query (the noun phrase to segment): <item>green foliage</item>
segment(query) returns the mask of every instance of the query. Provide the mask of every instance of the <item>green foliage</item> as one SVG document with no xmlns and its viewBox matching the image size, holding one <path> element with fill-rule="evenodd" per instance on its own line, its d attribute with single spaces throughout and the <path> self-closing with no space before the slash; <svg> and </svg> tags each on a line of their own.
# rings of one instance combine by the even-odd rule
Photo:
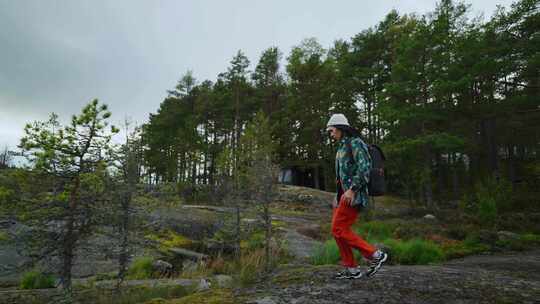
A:
<svg viewBox="0 0 540 304">
<path fill-rule="evenodd" d="M 59 122 L 58 117 L 55 113 L 51 114 L 48 121 L 37 121 L 26 125 L 24 129 L 25 134 L 21 140 L 20 146 L 36 169 L 53 174 L 69 172 L 79 169 L 84 164 L 89 165 L 101 162 L 101 155 L 109 152 L 108 150 L 112 135 L 119 131 L 112 125 L 110 131 L 105 128 L 110 125 L 107 119 L 111 117 L 106 104 L 100 104 L 95 98 L 82 109 L 81 114 L 72 116 L 71 123 L 63 127 Z"/>
<path fill-rule="evenodd" d="M 408 196 L 411 201 L 423 201 L 430 208 L 435 207 L 433 203 L 457 199 L 485 176 L 497 173 L 527 182 L 527 192 L 536 192 L 538 161 L 537 91 L 539 61 L 535 47 L 538 43 L 537 3 L 533 0 L 519 0 L 507 10 L 499 9 L 487 22 L 473 16 L 470 6 L 458 1 L 443 1 L 430 13 L 401 15 L 394 9 L 375 25 L 345 40 L 338 40 L 327 50 L 314 37 L 299 42 L 286 57 L 285 70 L 280 69 L 281 53 L 275 46 L 264 50 L 249 79 L 249 60 L 241 50 L 234 55 L 227 70 L 219 74 L 215 83 L 207 81 L 198 84 L 190 72 L 186 73 L 145 125 L 142 138 L 148 148 L 144 152 L 146 165 L 158 181 L 213 185 L 223 177 L 238 176 L 236 171 L 258 146 L 240 144 L 240 138 L 254 131 L 248 125 L 261 110 L 267 118 L 270 137 L 276 144 L 272 158 L 283 167 L 293 167 L 299 170 L 317 168 L 324 172 L 324 189 L 334 190 L 333 162 L 334 150 L 324 128 L 330 113 L 345 113 L 352 125 L 360 129 L 368 142 L 382 145 L 387 155 L 388 186 L 391 192 Z M 492 204 L 488 202 L 482 207 L 483 219 L 489 222 L 493 216 Z M 509 201 L 497 206 L 499 214 L 512 205 Z"/>
<path fill-rule="evenodd" d="M 14 194 L 13 190 L 7 188 L 2 186 L 0 186 L 0 205 L 2 205 L 7 204 L 11 202 L 14 196 Z"/>
<path fill-rule="evenodd" d="M 311 257 L 311 263 L 314 265 L 319 265 L 336 264 L 340 260 L 340 256 L 339 249 L 334 239 L 332 239 L 327 241 L 322 245 L 316 248 L 314 252 Z"/>
<path fill-rule="evenodd" d="M 151 257 L 139 257 L 133 261 L 128 270 L 127 274 L 127 278 L 136 280 L 139 279 L 149 279 L 153 277 L 154 273 L 152 264 L 153 260 Z"/>
<path fill-rule="evenodd" d="M 55 288 L 55 278 L 51 275 L 45 274 L 38 271 L 31 271 L 24 273 L 21 279 L 20 284 L 20 289 L 36 289 Z"/>
<path fill-rule="evenodd" d="M 518 238 L 514 239 L 501 239 L 497 240 L 496 245 L 501 248 L 519 251 L 530 249 L 536 247 L 540 244 L 540 235 L 530 233 L 526 233 L 518 236 Z"/>
<path fill-rule="evenodd" d="M 390 255 L 393 262 L 398 264 L 413 265 L 422 265 L 440 262 L 444 260 L 444 254 L 441 248 L 433 242 L 419 239 L 415 239 L 407 241 L 403 241 L 391 239 L 385 240 L 384 244 L 390 248 Z"/>
<path fill-rule="evenodd" d="M 263 248 L 265 244 L 265 234 L 262 232 L 258 232 L 256 233 L 252 233 L 249 238 L 245 243 L 245 246 L 247 250 L 253 250 Z"/>
<path fill-rule="evenodd" d="M 442 262 L 445 257 L 443 250 L 436 244 L 430 241 L 415 239 L 406 241 L 394 239 L 387 239 L 382 242 L 389 248 L 389 250 L 392 262 L 398 264 L 415 265 L 419 265 Z M 335 264 L 339 262 L 340 258 L 339 250 L 334 240 L 330 240 L 325 242 L 322 246 L 316 249 L 311 258 L 311 263 L 315 265 Z M 359 257 L 358 253 L 355 250 L 355 257 Z"/>
<path fill-rule="evenodd" d="M 2 231 L 0 231 L 0 244 L 9 240 L 9 236 L 6 232 Z"/>
<path fill-rule="evenodd" d="M 395 230 L 399 225 L 399 224 L 395 222 L 381 221 L 372 221 L 368 222 L 361 223 L 356 232 L 367 240 L 377 241 L 381 241 L 392 237 Z"/>
<path fill-rule="evenodd" d="M 264 257 L 264 250 L 257 250 L 244 254 L 241 259 L 239 263 L 239 268 L 237 277 L 239 282 L 242 286 L 247 286 L 253 283 L 258 279 L 260 274 L 264 271 L 265 262 Z"/>
<path fill-rule="evenodd" d="M 478 215 L 479 220 L 485 225 L 493 225 L 497 217 L 497 206 L 495 201 L 492 197 L 486 196 L 488 197 L 482 197 L 479 199 L 477 217 Z"/>
<path fill-rule="evenodd" d="M 164 252 L 171 248 L 193 248 L 191 247 L 197 243 L 186 237 L 171 230 L 166 230 L 161 232 L 158 234 L 149 234 L 145 235 L 145 238 L 152 240 L 157 242 L 160 250 Z"/>
<path fill-rule="evenodd" d="M 476 185 L 476 192 L 475 194 L 476 198 L 475 202 L 476 206 L 476 214 L 481 223 L 485 225 L 494 225 L 500 210 L 505 210 L 509 211 L 512 205 L 512 189 L 510 183 L 503 179 L 497 180 L 494 178 L 489 178 L 484 182 Z"/>
<path fill-rule="evenodd" d="M 464 257 L 470 255 L 477 254 L 491 250 L 491 246 L 480 241 L 480 239 L 477 234 L 471 233 L 462 241 L 458 241 L 441 245 L 446 259 L 459 258 Z"/>
<path fill-rule="evenodd" d="M 32 233 L 24 238 L 24 244 L 32 256 L 39 257 L 60 250 L 68 254 L 61 255 L 65 258 L 76 252 L 80 240 L 93 232 L 96 224 L 110 216 L 104 203 L 111 198 L 105 194 L 105 181 L 108 177 L 107 166 L 111 164 L 111 137 L 119 131 L 107 121 L 111 115 L 107 106 L 94 99 L 84 106 L 80 114 L 73 115 L 69 123 L 65 125 L 60 124 L 58 115 L 52 113 L 47 121 L 36 121 L 25 126 L 24 133 L 19 146 L 30 163 L 29 169 L 16 170 L 14 176 L 18 181 L 17 187 L 18 203 L 10 207 L 10 213 L 32 228 Z M 59 272 L 67 277 L 62 282 L 67 291 L 71 294 L 71 261 L 63 261 L 69 263 L 60 263 L 63 267 Z M 49 230 L 43 228 L 53 222 L 64 223 L 58 234 L 51 234 Z M 69 239 L 70 241 L 58 242 L 58 239 Z"/>
<path fill-rule="evenodd" d="M 540 245 L 540 235 L 531 233 L 528 233 L 521 235 L 520 239 L 525 242 L 537 245 Z"/>
</svg>

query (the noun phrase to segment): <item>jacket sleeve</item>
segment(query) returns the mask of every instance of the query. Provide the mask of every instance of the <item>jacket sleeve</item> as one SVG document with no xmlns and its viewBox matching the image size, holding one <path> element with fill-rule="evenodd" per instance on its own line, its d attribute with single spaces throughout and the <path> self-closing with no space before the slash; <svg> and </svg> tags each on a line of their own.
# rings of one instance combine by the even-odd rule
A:
<svg viewBox="0 0 540 304">
<path fill-rule="evenodd" d="M 369 177 L 371 166 L 371 159 L 369 154 L 367 150 L 367 146 L 359 139 L 356 138 L 351 141 L 352 155 L 357 166 L 357 170 L 353 173 L 352 180 L 351 188 L 356 192 L 366 187 L 369 181 Z"/>
</svg>

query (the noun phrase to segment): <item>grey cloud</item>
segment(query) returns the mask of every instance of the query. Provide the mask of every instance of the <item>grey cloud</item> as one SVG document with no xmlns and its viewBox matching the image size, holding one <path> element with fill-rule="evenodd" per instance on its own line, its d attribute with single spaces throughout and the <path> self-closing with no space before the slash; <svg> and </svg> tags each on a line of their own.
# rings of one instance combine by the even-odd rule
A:
<svg viewBox="0 0 540 304">
<path fill-rule="evenodd" d="M 218 73 L 226 70 L 232 57 L 241 48 L 254 65 L 265 48 L 277 45 L 285 55 L 305 37 L 317 37 L 324 47 L 329 47 L 335 39 L 347 39 L 378 22 L 394 7 L 401 13 L 417 12 L 421 14 L 434 9 L 435 1 L 420 0 L 340 1 L 286 0 L 272 1 L 253 0 L 225 1 L 139 1 L 117 0 L 113 1 L 33 0 L 0 0 L 0 129 L 0 146 L 18 137 L 16 130 L 22 130 L 25 121 L 45 118 L 53 111 L 66 118 L 75 113 L 92 98 L 97 98 L 110 105 L 114 120 L 121 121 L 126 114 L 140 122 L 144 122 L 150 112 L 155 112 L 166 93 L 187 69 L 191 69 L 200 81 L 206 79 L 215 80 Z M 496 4 L 488 0 L 474 0 L 472 6 L 476 12 L 484 11 L 490 16 Z M 500 0 L 500 4 L 508 6 L 511 0 Z"/>
</svg>

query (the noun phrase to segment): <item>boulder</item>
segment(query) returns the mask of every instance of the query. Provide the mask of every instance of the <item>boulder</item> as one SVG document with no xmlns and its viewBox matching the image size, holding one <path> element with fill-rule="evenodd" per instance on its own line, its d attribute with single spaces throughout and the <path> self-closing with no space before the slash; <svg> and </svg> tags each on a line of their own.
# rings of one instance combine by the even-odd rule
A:
<svg viewBox="0 0 540 304">
<path fill-rule="evenodd" d="M 288 251 L 291 255 L 299 259 L 309 259 L 317 247 L 321 246 L 322 243 L 307 236 L 301 234 L 294 230 L 287 230 L 283 238 L 286 242 Z"/>
<path fill-rule="evenodd" d="M 198 267 L 198 263 L 195 262 L 191 260 L 186 260 L 182 262 L 182 271 L 185 272 L 194 272 L 196 271 Z"/>
<path fill-rule="evenodd" d="M 219 274 L 221 275 L 216 275 L 215 278 L 216 283 L 219 288 L 227 288 L 231 287 L 233 282 L 233 278 L 231 276 L 225 275 L 223 275 Z"/>
<path fill-rule="evenodd" d="M 499 240 L 502 241 L 515 241 L 520 239 L 520 235 L 509 231 L 499 231 L 497 234 Z"/>
<path fill-rule="evenodd" d="M 172 275 L 173 269 L 173 265 L 165 261 L 161 260 L 156 260 L 152 262 L 152 267 L 154 271 L 158 273 L 162 277 L 169 277 Z"/>
<path fill-rule="evenodd" d="M 182 248 L 170 248 L 169 251 L 174 254 L 183 258 L 185 258 L 196 261 L 204 261 L 208 260 L 209 256 L 208 255 L 196 252 Z"/>
<path fill-rule="evenodd" d="M 426 214 L 423 218 L 429 220 L 436 220 L 436 217 L 434 215 L 430 214 Z"/>
<path fill-rule="evenodd" d="M 199 284 L 198 282 L 197 289 L 198 291 L 202 291 L 209 290 L 211 285 L 210 282 L 203 278 L 204 279 L 200 279 Z"/>
</svg>

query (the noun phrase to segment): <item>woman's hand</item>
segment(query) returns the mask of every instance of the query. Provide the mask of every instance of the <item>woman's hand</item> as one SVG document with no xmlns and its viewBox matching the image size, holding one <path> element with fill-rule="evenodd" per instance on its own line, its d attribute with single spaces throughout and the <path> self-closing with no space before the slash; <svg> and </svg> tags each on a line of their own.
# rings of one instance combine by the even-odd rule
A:
<svg viewBox="0 0 540 304">
<path fill-rule="evenodd" d="M 354 200 L 355 194 L 353 190 L 349 189 L 343 194 L 343 199 L 346 204 L 350 206 Z"/>
</svg>

